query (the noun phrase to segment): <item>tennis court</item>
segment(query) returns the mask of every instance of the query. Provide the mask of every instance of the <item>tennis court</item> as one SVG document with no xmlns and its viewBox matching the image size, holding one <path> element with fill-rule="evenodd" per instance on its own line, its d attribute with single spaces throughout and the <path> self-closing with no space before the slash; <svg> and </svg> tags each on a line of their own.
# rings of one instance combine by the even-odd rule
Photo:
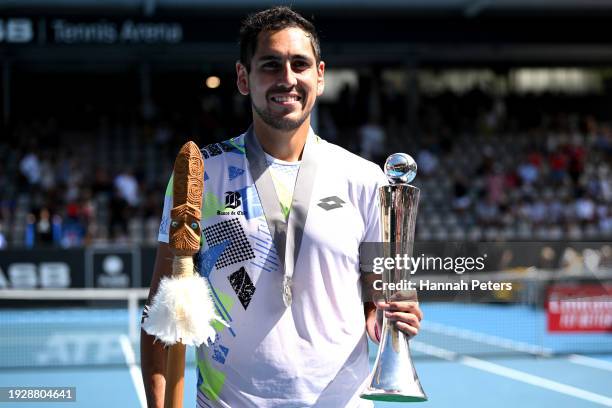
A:
<svg viewBox="0 0 612 408">
<path fill-rule="evenodd" d="M 547 332 L 545 311 L 541 308 L 523 304 L 464 304 L 457 302 L 423 302 L 423 309 L 426 316 L 421 333 L 411 344 L 417 371 L 430 400 L 423 407 L 517 407 L 581 407 L 612 406 L 612 335 L 608 333 L 554 334 Z M 136 407 L 145 406 L 139 369 L 137 339 L 138 312 L 128 307 L 105 307 L 106 299 L 81 304 L 27 310 L 4 308 L 0 313 L 0 367 L 0 386 L 76 386 L 77 403 L 57 403 L 52 406 L 87 407 Z M 193 349 L 188 351 L 185 406 L 194 406 L 196 383 Z M 42 403 L 18 403 L 19 407 L 40 407 Z M 376 354 L 376 346 L 372 345 L 370 353 L 372 363 Z M 377 403 L 377 407 L 398 406 L 392 403 Z M 0 403 L 0 407 L 16 404 Z"/>
</svg>

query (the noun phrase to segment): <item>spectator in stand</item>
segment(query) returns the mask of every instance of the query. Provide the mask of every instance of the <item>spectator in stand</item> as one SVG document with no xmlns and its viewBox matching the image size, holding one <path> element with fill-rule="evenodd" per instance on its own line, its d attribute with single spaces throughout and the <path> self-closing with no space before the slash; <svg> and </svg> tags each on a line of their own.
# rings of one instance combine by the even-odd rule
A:
<svg viewBox="0 0 612 408">
<path fill-rule="evenodd" d="M 561 184 L 564 180 L 567 173 L 568 162 L 567 157 L 563 151 L 563 149 L 559 147 L 551 156 L 549 161 L 551 170 L 551 181 L 555 184 Z"/>
<path fill-rule="evenodd" d="M 76 202 L 71 202 L 66 208 L 66 216 L 62 224 L 62 232 L 61 245 L 66 248 L 82 246 L 84 243 L 86 229 L 81 218 L 81 209 Z"/>
<path fill-rule="evenodd" d="M 501 204 L 504 200 L 505 181 L 501 165 L 497 163 L 493 165 L 493 170 L 487 174 L 485 179 L 487 192 L 487 200 L 497 205 Z"/>
<path fill-rule="evenodd" d="M 117 176 L 114 181 L 114 185 L 117 193 L 119 197 L 126 201 L 129 206 L 133 208 L 137 207 L 139 203 L 139 188 L 138 183 L 134 175 L 132 170 L 129 168 L 127 168 Z"/>
<path fill-rule="evenodd" d="M 1 221 L 0 224 L 0 250 L 5 249 L 7 246 L 7 242 L 6 238 L 4 234 L 4 225 Z"/>
<path fill-rule="evenodd" d="M 30 186 L 33 187 L 37 186 L 40 182 L 41 178 L 41 167 L 39 159 L 37 153 L 34 151 L 30 151 L 24 155 L 20 162 L 19 166 L 21 173 L 25 178 Z"/>
<path fill-rule="evenodd" d="M 575 213 L 578 220 L 583 224 L 591 223 L 595 221 L 595 204 L 591 198 L 585 194 L 581 194 L 575 202 Z"/>
<path fill-rule="evenodd" d="M 128 230 L 128 224 L 130 215 L 130 211 L 128 203 L 121 195 L 117 187 L 115 189 L 110 201 L 109 206 L 110 217 L 109 218 L 109 231 L 111 240 L 124 240 L 127 238 Z"/>
<path fill-rule="evenodd" d="M 58 215 L 52 214 L 48 207 L 43 207 L 39 210 L 36 210 L 28 214 L 26 218 L 25 241 L 25 245 L 30 248 L 35 246 L 52 246 L 60 243 L 62 230 L 61 219 Z"/>
<path fill-rule="evenodd" d="M 581 145 L 575 144 L 568 147 L 569 154 L 568 173 L 570 177 L 574 184 L 578 183 L 580 177 L 584 170 L 584 164 L 586 153 L 585 148 Z"/>
<path fill-rule="evenodd" d="M 438 166 L 438 159 L 428 148 L 423 148 L 419 153 L 417 159 L 419 173 L 426 177 L 431 176 L 436 170 Z"/>
<path fill-rule="evenodd" d="M 545 223 L 547 216 L 547 206 L 543 199 L 537 198 L 533 202 L 530 206 L 529 211 L 529 217 L 531 222 L 535 225 L 539 225 Z"/>
<path fill-rule="evenodd" d="M 84 175 L 82 169 L 83 166 L 77 158 L 74 157 L 69 160 L 68 167 L 68 171 L 66 181 L 66 185 L 65 202 L 71 202 L 78 201 L 81 193 L 82 183 L 83 185 Z"/>
<path fill-rule="evenodd" d="M 497 224 L 499 220 L 499 210 L 498 205 L 493 202 L 487 198 L 485 193 L 483 192 L 481 196 L 476 205 L 476 214 L 478 221 L 482 224 L 487 226 Z"/>
<path fill-rule="evenodd" d="M 527 160 L 524 160 L 519 166 L 517 170 L 518 175 L 523 185 L 529 186 L 535 183 L 538 177 L 538 168 L 533 164 Z"/>
<path fill-rule="evenodd" d="M 607 235 L 608 237 L 612 236 L 612 205 L 608 203 L 606 210 L 600 214 L 599 219 L 599 227 L 602 233 Z"/>
<path fill-rule="evenodd" d="M 454 183 L 453 187 L 454 193 L 453 207 L 455 211 L 462 212 L 468 209 L 471 204 L 471 200 L 469 196 L 468 184 L 467 183 L 464 176 L 460 173 L 456 173 L 454 177 Z"/>
<path fill-rule="evenodd" d="M 40 184 L 43 191 L 48 192 L 54 189 L 57 184 L 55 171 L 55 167 L 50 154 L 44 154 L 40 164 L 40 169 L 41 175 Z"/>
<path fill-rule="evenodd" d="M 378 163 L 385 160 L 384 156 L 386 149 L 386 138 L 385 131 L 381 126 L 376 118 L 370 120 L 361 126 L 359 130 L 360 144 L 360 156 L 368 160 Z"/>
<path fill-rule="evenodd" d="M 85 232 L 84 237 L 84 244 L 87 245 L 91 243 L 95 236 L 97 228 L 96 219 L 96 206 L 93 197 L 92 192 L 90 188 L 85 188 L 82 192 L 80 199 L 80 208 L 81 212 L 80 217 Z"/>
<path fill-rule="evenodd" d="M 563 218 L 563 205 L 559 199 L 555 197 L 552 191 L 546 191 L 544 197 L 544 203 L 546 207 L 546 222 L 551 225 L 555 225 L 561 222 Z"/>
<path fill-rule="evenodd" d="M 612 178 L 610 175 L 610 165 L 606 163 L 602 163 L 597 170 L 598 174 L 597 178 L 598 182 L 598 195 L 603 199 L 608 202 L 612 202 Z"/>
<path fill-rule="evenodd" d="M 113 186 L 110 177 L 106 168 L 102 167 L 97 167 L 94 173 L 94 177 L 91 188 L 92 188 L 92 193 L 94 196 L 101 195 L 110 198 L 113 191 Z"/>
</svg>

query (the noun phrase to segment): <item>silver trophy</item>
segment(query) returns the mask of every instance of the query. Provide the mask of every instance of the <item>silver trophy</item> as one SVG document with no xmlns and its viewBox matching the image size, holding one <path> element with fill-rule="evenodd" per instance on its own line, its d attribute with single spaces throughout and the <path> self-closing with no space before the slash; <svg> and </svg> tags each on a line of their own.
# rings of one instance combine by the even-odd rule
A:
<svg viewBox="0 0 612 408">
<path fill-rule="evenodd" d="M 412 257 L 415 226 L 420 189 L 408 184 L 416 177 L 417 165 L 410 155 L 397 153 L 390 156 L 385 163 L 385 171 L 390 185 L 379 188 L 380 208 L 382 230 L 383 256 L 393 258 L 397 255 Z M 422 389 L 411 358 L 408 337 L 395 326 L 394 322 L 384 317 L 379 347 L 370 384 L 361 394 L 361 398 L 382 401 L 411 402 L 427 401 L 427 397 Z M 410 278 L 410 270 L 393 268 L 384 270 L 382 274 L 384 301 L 417 301 L 416 290 L 389 290 L 387 283 L 407 282 Z"/>
</svg>

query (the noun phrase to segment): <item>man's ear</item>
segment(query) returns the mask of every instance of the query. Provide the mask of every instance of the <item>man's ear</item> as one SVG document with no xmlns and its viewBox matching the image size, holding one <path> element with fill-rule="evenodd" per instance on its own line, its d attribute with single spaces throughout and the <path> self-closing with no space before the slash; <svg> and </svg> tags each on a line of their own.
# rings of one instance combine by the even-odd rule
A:
<svg viewBox="0 0 612 408">
<path fill-rule="evenodd" d="M 249 86 L 248 73 L 246 67 L 240 62 L 236 62 L 237 83 L 237 87 L 239 91 L 242 95 L 248 95 L 250 91 Z"/>
<path fill-rule="evenodd" d="M 317 68 L 317 77 L 318 75 L 317 84 L 317 96 L 321 96 L 324 90 L 325 84 L 324 74 L 325 68 L 325 63 L 322 61 L 320 61 Z"/>
</svg>

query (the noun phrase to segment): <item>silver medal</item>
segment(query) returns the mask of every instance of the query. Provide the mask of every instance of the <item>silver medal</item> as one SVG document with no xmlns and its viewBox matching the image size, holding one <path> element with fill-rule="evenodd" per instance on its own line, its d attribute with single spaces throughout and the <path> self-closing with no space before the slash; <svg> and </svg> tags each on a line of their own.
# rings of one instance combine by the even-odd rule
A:
<svg viewBox="0 0 612 408">
<path fill-rule="evenodd" d="M 292 302 L 291 278 L 287 276 L 284 276 L 282 288 L 283 302 L 286 307 L 290 307 Z"/>
</svg>

